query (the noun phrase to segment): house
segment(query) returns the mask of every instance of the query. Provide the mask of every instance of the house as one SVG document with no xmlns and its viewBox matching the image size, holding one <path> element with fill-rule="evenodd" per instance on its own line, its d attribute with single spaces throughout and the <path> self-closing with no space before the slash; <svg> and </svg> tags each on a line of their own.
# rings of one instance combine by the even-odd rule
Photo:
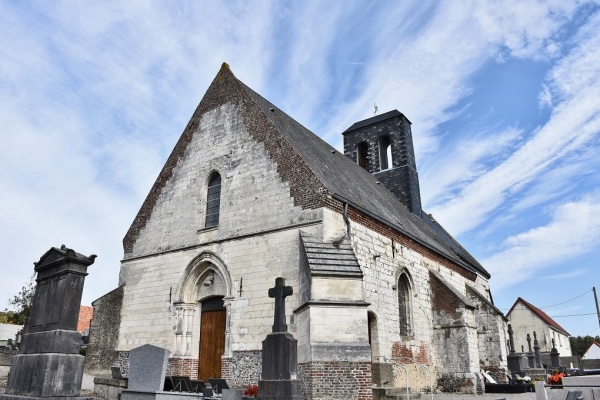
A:
<svg viewBox="0 0 600 400">
<path fill-rule="evenodd" d="M 470 388 L 483 388 L 480 367 L 506 371 L 506 318 L 492 303 L 489 286 L 490 274 L 422 208 L 410 122 L 401 112 L 392 111 L 356 123 L 345 131 L 343 155 L 236 78 L 227 65 L 223 64 L 174 148 L 124 238 L 119 287 L 95 302 L 88 354 L 92 368 L 102 368 L 102 359 L 117 363 L 126 371 L 128 350 L 147 343 L 170 349 L 169 373 L 203 379 L 221 377 L 238 387 L 259 382 L 261 367 L 261 344 L 273 325 L 273 300 L 266 295 L 279 276 L 294 290 L 286 300 L 286 322 L 290 333 L 298 340 L 299 378 L 308 399 L 371 399 L 378 388 L 405 386 L 405 369 L 409 375 L 411 389 L 429 388 L 429 370 L 432 374 L 465 377 Z"/>
<path fill-rule="evenodd" d="M 581 359 L 584 360 L 600 360 L 600 344 L 596 342 L 595 342 L 590 345 L 590 346 Z"/>
<path fill-rule="evenodd" d="M 512 327 L 515 350 L 519 353 L 523 347 L 527 353 L 528 349 L 527 334 L 529 334 L 531 341 L 531 345 L 533 348 L 534 331 L 536 334 L 541 353 L 549 353 L 553 346 L 552 341 L 554 341 L 555 346 L 562 357 L 572 356 L 569 338 L 570 334 L 561 326 L 543 311 L 520 297 L 518 298 L 506 315 Z"/>
</svg>

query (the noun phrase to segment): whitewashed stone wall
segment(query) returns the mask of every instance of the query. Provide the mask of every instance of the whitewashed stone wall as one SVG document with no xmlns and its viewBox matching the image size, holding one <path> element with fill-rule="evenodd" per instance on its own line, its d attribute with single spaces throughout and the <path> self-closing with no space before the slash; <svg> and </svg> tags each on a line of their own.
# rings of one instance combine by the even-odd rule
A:
<svg viewBox="0 0 600 400">
<path fill-rule="evenodd" d="M 264 147 L 250 138 L 234 106 L 226 105 L 205 114 L 186 152 L 175 169 L 173 176 L 166 184 L 146 225 L 141 231 L 131 253 L 126 255 L 121 267 L 120 283 L 125 285 L 118 350 L 126 350 L 147 343 L 174 349 L 176 319 L 165 306 L 171 292 L 173 302 L 178 302 L 175 293 L 187 267 L 201 254 L 209 254 L 221 260 L 229 275 L 226 285 L 226 301 L 229 305 L 230 321 L 230 351 L 243 350 L 259 350 L 266 334 L 270 332 L 273 321 L 273 301 L 267 294 L 276 277 L 280 276 L 286 279 L 286 284 L 294 287 L 298 286 L 299 228 L 320 237 L 321 210 L 304 210 L 294 206 L 287 183 L 282 182 Z M 220 218 L 218 228 L 203 230 L 206 201 L 207 182 L 212 171 L 217 171 L 222 177 Z M 191 331 L 191 357 L 198 357 L 199 322 L 200 312 L 192 312 Z M 299 305 L 297 292 L 286 301 L 288 315 Z M 289 319 L 289 329 L 294 335 L 297 324 Z M 240 282 L 243 278 L 243 295 L 239 294 Z"/>
<path fill-rule="evenodd" d="M 378 351 L 372 356 L 384 356 L 390 358 L 396 356 L 409 357 L 429 366 L 434 376 L 444 372 L 479 372 L 481 357 L 488 358 L 494 355 L 499 363 L 505 365 L 506 353 L 502 353 L 503 336 L 496 335 L 493 343 L 479 346 L 485 339 L 479 340 L 475 309 L 466 307 L 458 311 L 462 314 L 463 327 L 450 332 L 450 337 L 446 337 L 446 331 L 434 325 L 430 271 L 440 276 L 466 299 L 466 285 L 477 288 L 480 293 L 487 295 L 489 287 L 486 279 L 479 277 L 474 281 L 468 279 L 456 272 L 412 249 L 390 239 L 354 221 L 351 221 L 351 242 L 364 275 L 363 284 L 364 300 L 370 304 L 367 310 L 375 315 L 376 325 L 372 332 L 372 348 Z M 408 337 L 401 337 L 399 323 L 398 294 L 398 279 L 401 273 L 408 273 L 411 286 L 411 331 Z M 326 209 L 323 214 L 323 238 L 334 237 L 347 228 L 342 215 Z M 425 369 L 412 366 L 409 370 L 409 376 L 412 384 L 424 388 L 429 385 L 429 372 Z M 488 323 L 497 334 L 503 329 L 502 318 L 490 316 Z M 396 386 L 404 386 L 405 374 L 397 371 L 394 382 Z M 468 375 L 475 380 L 476 375 Z"/>
</svg>

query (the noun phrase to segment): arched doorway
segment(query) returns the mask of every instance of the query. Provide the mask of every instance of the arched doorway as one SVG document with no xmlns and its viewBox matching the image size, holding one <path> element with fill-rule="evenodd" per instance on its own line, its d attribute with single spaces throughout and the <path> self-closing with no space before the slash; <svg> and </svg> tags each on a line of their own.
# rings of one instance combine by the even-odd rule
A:
<svg viewBox="0 0 600 400">
<path fill-rule="evenodd" d="M 230 321 L 230 305 L 233 298 L 231 294 L 232 288 L 231 277 L 227 268 L 220 258 L 211 252 L 205 251 L 194 259 L 185 270 L 177 286 L 174 305 L 177 311 L 177 326 L 175 334 L 174 352 L 173 357 L 181 360 L 190 359 L 198 359 L 197 376 L 204 381 L 210 378 L 221 378 L 222 357 L 230 357 L 229 333 Z"/>
</svg>

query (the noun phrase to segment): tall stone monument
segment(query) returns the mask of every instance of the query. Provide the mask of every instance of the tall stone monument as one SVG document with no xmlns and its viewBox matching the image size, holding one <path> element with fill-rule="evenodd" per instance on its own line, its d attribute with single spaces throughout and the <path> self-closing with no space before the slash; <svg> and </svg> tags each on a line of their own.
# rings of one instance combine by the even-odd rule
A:
<svg viewBox="0 0 600 400">
<path fill-rule="evenodd" d="M 26 326 L 19 354 L 13 357 L 5 394 L 0 395 L 0 400 L 49 399 L 80 396 L 84 364 L 84 357 L 79 354 L 81 343 L 81 334 L 76 331 L 83 288 L 88 266 L 94 263 L 96 255 L 85 256 L 63 246 L 59 248 L 52 248 L 43 255 L 38 262 L 34 263 L 37 274 L 37 282 L 30 319 Z"/>
<path fill-rule="evenodd" d="M 528 343 L 528 351 L 527 355 L 529 368 L 535 368 L 535 358 L 532 347 L 531 342 L 531 337 L 529 333 L 528 334 L 527 332 L 526 339 Z"/>
<path fill-rule="evenodd" d="M 272 327 L 272 331 L 262 343 L 262 378 L 259 382 L 259 400 L 302 400 L 300 383 L 297 378 L 297 341 L 287 330 L 287 326 L 285 322 L 285 298 L 293 293 L 292 287 L 286 286 L 284 278 L 278 277 L 275 282 L 275 287 L 269 289 L 268 296 L 275 299 L 274 323 Z"/>
<path fill-rule="evenodd" d="M 521 358 L 516 352 L 514 346 L 513 332 L 511 324 L 508 324 L 509 344 L 509 349 L 510 353 L 507 357 L 507 365 L 509 370 L 510 370 L 513 377 L 517 374 L 520 374 L 521 370 L 520 360 Z"/>
<path fill-rule="evenodd" d="M 560 366 L 560 357 L 559 359 L 560 354 L 557 349 L 555 345 L 555 340 L 553 337 L 551 341 L 552 343 L 552 348 L 550 352 L 551 362 L 552 369 L 553 368 L 559 368 Z"/>
<path fill-rule="evenodd" d="M 540 351 L 539 342 L 538 344 L 537 336 L 535 331 L 533 331 L 534 341 L 534 354 L 535 368 L 542 368 L 541 358 Z"/>
</svg>

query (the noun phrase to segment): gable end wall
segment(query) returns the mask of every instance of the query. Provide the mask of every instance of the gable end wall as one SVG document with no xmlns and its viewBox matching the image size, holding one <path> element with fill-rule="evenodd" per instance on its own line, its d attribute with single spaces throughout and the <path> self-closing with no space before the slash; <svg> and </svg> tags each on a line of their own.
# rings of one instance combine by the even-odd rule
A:
<svg viewBox="0 0 600 400">
<path fill-rule="evenodd" d="M 278 172 L 282 180 L 289 183 L 291 194 L 294 200 L 294 205 L 307 209 L 314 209 L 322 206 L 326 189 L 304 161 L 270 121 L 261 109 L 251 98 L 246 90 L 230 71 L 228 66 L 224 64 L 217 76 L 213 81 L 183 132 L 123 240 L 124 251 L 126 255 L 131 252 L 136 241 L 151 215 L 159 197 L 185 152 L 199 126 L 201 118 L 205 113 L 228 103 L 238 106 L 245 126 L 251 136 L 264 145 L 272 161 L 276 163 Z"/>
</svg>

